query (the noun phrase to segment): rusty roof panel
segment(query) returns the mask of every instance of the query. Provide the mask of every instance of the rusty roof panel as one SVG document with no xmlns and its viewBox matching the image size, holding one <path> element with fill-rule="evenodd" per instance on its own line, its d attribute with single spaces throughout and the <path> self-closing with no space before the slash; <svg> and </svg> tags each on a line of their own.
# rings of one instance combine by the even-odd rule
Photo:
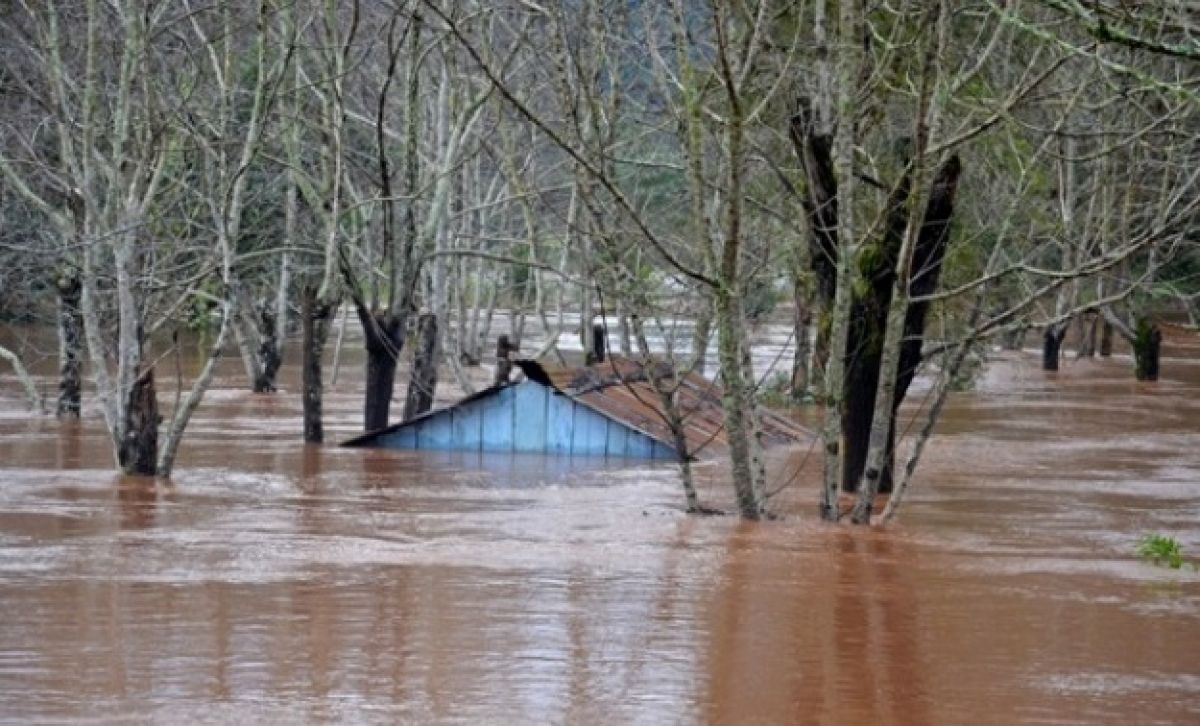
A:
<svg viewBox="0 0 1200 726">
<path fill-rule="evenodd" d="M 648 365 L 632 359 L 614 356 L 602 362 L 580 368 L 546 367 L 534 361 L 522 360 L 516 362 L 529 378 L 548 383 L 556 389 L 601 413 L 635 428 L 674 448 L 673 438 L 665 416 L 665 409 L 649 378 L 652 373 L 659 381 L 670 381 L 669 386 L 676 380 L 675 370 L 657 359 Z M 688 450 L 694 455 L 708 457 L 723 454 L 727 447 L 720 387 L 695 372 L 687 372 L 680 378 L 676 401 L 683 420 Z M 792 444 L 806 441 L 814 436 L 802 427 L 768 410 L 760 409 L 759 416 L 765 444 Z"/>
</svg>

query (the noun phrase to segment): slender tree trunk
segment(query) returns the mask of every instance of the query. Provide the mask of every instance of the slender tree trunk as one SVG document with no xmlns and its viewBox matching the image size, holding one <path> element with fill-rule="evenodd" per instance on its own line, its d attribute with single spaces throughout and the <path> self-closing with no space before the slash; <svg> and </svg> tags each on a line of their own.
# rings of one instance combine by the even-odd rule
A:
<svg viewBox="0 0 1200 726">
<path fill-rule="evenodd" d="M 1046 371 L 1059 371 L 1059 362 L 1061 347 L 1067 328 L 1066 324 L 1056 324 L 1047 327 L 1043 335 L 1043 345 L 1042 368 Z"/>
<path fill-rule="evenodd" d="M 80 306 L 82 287 L 78 274 L 63 274 L 57 281 L 59 304 L 58 324 L 60 339 L 60 371 L 59 394 L 57 405 L 57 416 L 61 418 L 79 418 L 81 409 L 81 366 L 83 339 L 83 318 Z"/>
<path fill-rule="evenodd" d="M 794 310 L 793 323 L 793 334 L 795 349 L 790 380 L 790 396 L 795 401 L 801 401 L 809 391 L 810 379 L 809 359 L 811 354 L 810 335 L 812 320 L 812 296 L 798 274 L 794 282 L 793 297 Z"/>
<path fill-rule="evenodd" d="M 702 297 L 703 304 L 695 320 L 693 344 L 692 349 L 693 370 L 701 375 L 706 375 L 707 359 L 707 350 L 711 339 L 713 318 L 712 311 L 712 306 L 707 295 Z"/>
<path fill-rule="evenodd" d="M 130 388 L 125 414 L 124 432 L 118 452 L 118 462 L 125 474 L 154 476 L 157 470 L 159 417 L 157 405 L 154 369 L 149 367 L 135 380 Z"/>
<path fill-rule="evenodd" d="M 718 358 L 721 371 L 722 392 L 725 426 L 730 452 L 734 488 L 741 516 L 748 519 L 761 519 L 765 513 L 765 503 L 761 483 L 756 474 L 750 439 L 753 422 L 748 403 L 749 392 L 745 380 L 741 347 L 741 336 L 744 324 L 737 299 L 727 289 L 718 289 L 716 295 L 716 319 L 718 330 Z"/>
<path fill-rule="evenodd" d="M 310 443 L 323 443 L 323 423 L 322 412 L 323 398 L 322 355 L 334 306 L 319 299 L 317 291 L 310 289 L 305 291 L 302 301 L 302 386 L 304 441 Z"/>
<path fill-rule="evenodd" d="M 425 313 L 419 316 L 416 346 L 413 365 L 404 412 L 404 419 L 408 420 L 430 410 L 433 404 L 438 375 L 438 325 L 437 316 L 431 313 Z"/>
<path fill-rule="evenodd" d="M 628 318 L 624 313 L 621 306 L 618 303 L 618 332 L 619 348 L 621 355 L 628 357 L 632 352 L 630 329 Z"/>
<path fill-rule="evenodd" d="M 275 312 L 264 306 L 259 315 L 261 323 L 259 344 L 256 354 L 258 364 L 252 391 L 256 393 L 268 393 L 276 391 L 276 382 L 277 374 L 282 362 L 281 353 L 281 342 L 277 336 L 278 329 L 275 318 Z"/>
<path fill-rule="evenodd" d="M 32 409 L 39 411 L 44 411 L 44 402 L 36 384 L 16 353 L 0 345 L 0 359 L 7 361 L 12 367 L 16 376 L 24 391 Z"/>
<path fill-rule="evenodd" d="M 1112 324 L 1108 320 L 1103 320 L 1102 323 L 1099 347 L 1099 354 L 1103 357 L 1110 357 L 1112 354 L 1113 328 Z"/>
<path fill-rule="evenodd" d="M 662 377 L 657 374 L 654 362 L 641 320 L 636 313 L 629 316 L 629 325 L 642 359 L 642 365 L 647 374 L 647 379 L 663 407 L 664 418 L 672 435 L 673 444 L 678 456 L 682 485 L 685 496 L 686 510 L 690 515 L 707 511 L 700 503 L 694 482 L 694 478 L 691 466 L 691 452 L 686 437 L 685 421 L 677 403 L 677 394 L 681 384 L 678 374 L 672 375 L 671 388 L 667 388 Z"/>
</svg>

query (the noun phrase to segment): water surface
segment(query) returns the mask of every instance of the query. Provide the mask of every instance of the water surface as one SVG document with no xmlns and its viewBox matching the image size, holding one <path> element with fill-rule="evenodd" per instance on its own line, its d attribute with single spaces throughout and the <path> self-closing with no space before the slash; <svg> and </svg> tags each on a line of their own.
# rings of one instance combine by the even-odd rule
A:
<svg viewBox="0 0 1200 726">
<path fill-rule="evenodd" d="M 898 525 L 874 532 L 823 526 L 815 520 L 817 451 L 800 450 L 774 456 L 772 507 L 783 519 L 754 525 L 729 517 L 687 518 L 673 467 L 663 464 L 301 446 L 296 372 L 285 368 L 284 393 L 265 397 L 241 391 L 238 364 L 230 360 L 189 432 L 172 482 L 116 476 L 95 411 L 79 425 L 28 417 L 11 376 L 0 380 L 0 717 L 9 722 L 727 723 L 924 724 L 999 723 L 1200 723 L 1200 574 L 1157 569 L 1134 558 L 1136 541 L 1150 530 L 1171 534 L 1200 555 L 1200 344 L 1172 339 L 1158 384 L 1136 384 L 1127 359 L 1067 362 L 1057 376 L 1040 372 L 1035 351 L 1000 356 L 975 391 L 954 396 Z M 327 402 L 332 440 L 357 431 L 361 358 L 349 357 Z M 699 470 L 706 501 L 731 509 L 728 481 L 716 465 Z M 916 390 L 909 415 L 925 394 Z"/>
</svg>

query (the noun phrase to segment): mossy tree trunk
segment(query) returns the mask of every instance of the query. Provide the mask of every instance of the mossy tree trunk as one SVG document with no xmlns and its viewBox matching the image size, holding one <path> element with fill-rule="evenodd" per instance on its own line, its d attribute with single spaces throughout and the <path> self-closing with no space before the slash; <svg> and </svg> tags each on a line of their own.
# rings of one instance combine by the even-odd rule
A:
<svg viewBox="0 0 1200 726">
<path fill-rule="evenodd" d="M 302 298 L 302 393 L 304 441 L 308 443 L 323 443 L 323 380 L 322 357 L 335 305 L 321 300 L 316 290 L 308 289 Z"/>
<path fill-rule="evenodd" d="M 62 274 L 56 282 L 58 297 L 58 325 L 60 341 L 59 382 L 59 395 L 57 403 L 57 416 L 61 418 L 79 418 L 81 409 L 81 368 L 83 341 L 83 319 L 80 307 L 82 288 L 78 274 Z"/>
<path fill-rule="evenodd" d="M 408 388 L 403 419 L 407 420 L 431 410 L 438 379 L 439 342 L 437 315 L 430 313 L 424 313 L 418 318 L 417 335 L 413 360 L 413 367 Z"/>
</svg>

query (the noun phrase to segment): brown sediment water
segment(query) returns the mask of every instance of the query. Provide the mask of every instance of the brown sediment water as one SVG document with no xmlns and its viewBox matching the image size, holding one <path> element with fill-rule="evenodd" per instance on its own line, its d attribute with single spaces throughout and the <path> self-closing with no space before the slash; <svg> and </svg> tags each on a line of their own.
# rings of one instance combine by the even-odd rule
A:
<svg viewBox="0 0 1200 726">
<path fill-rule="evenodd" d="M 999 355 L 973 392 L 955 393 L 897 525 L 871 531 L 821 525 L 815 518 L 818 453 L 799 450 L 773 456 L 775 522 L 684 516 L 676 472 L 670 465 L 302 446 L 295 372 L 272 397 L 242 392 L 237 362 L 228 360 L 185 440 L 176 476 L 170 482 L 118 477 L 95 410 L 78 425 L 26 414 L 11 377 L 0 378 L 0 716 L 6 722 L 818 723 L 833 724 L 1200 723 L 1200 573 L 1156 568 L 1134 557 L 1136 542 L 1149 531 L 1170 534 L 1200 561 L 1200 345 L 1172 337 L 1156 384 L 1135 383 L 1128 359 L 1066 361 L 1058 374 L 1041 373 L 1036 352 Z M 330 438 L 343 439 L 358 430 L 361 359 L 348 359 L 327 401 Z M 728 482 L 717 466 L 704 464 L 698 473 L 707 502 L 731 508 Z M 908 416 L 925 395 L 916 389 Z"/>
</svg>

